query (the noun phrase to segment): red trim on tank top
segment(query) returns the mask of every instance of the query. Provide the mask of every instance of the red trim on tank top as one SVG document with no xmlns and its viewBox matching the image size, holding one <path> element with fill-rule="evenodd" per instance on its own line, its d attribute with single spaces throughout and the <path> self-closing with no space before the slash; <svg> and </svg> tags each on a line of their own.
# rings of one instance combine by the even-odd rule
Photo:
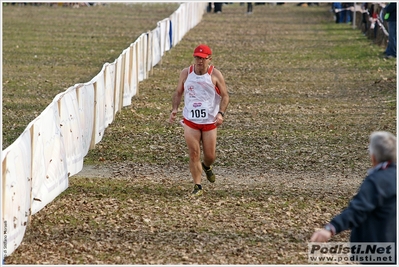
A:
<svg viewBox="0 0 399 267">
<path fill-rule="evenodd" d="M 209 66 L 208 70 L 208 74 L 211 75 L 214 68 L 214 66 L 212 65 L 210 66 Z"/>
</svg>

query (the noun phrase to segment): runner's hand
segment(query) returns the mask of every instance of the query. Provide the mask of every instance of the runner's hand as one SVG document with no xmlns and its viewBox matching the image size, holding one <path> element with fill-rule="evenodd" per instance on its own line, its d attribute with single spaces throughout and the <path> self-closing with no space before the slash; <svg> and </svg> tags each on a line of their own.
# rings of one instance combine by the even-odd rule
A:
<svg viewBox="0 0 399 267">
<path fill-rule="evenodd" d="M 218 113 L 216 117 L 215 124 L 217 127 L 221 125 L 223 122 L 223 117 L 222 115 Z"/>
<path fill-rule="evenodd" d="M 172 110 L 170 115 L 169 122 L 169 123 L 173 123 L 175 121 L 177 112 L 178 111 Z"/>
</svg>

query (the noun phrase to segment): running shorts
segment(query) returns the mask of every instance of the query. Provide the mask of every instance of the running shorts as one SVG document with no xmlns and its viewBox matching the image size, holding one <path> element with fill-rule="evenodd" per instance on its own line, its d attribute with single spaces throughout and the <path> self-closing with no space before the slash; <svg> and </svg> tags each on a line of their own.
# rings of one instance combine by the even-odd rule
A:
<svg viewBox="0 0 399 267">
<path fill-rule="evenodd" d="M 213 123 L 211 124 L 197 124 L 184 118 L 183 120 L 184 124 L 185 124 L 191 128 L 202 131 L 209 131 L 214 129 L 218 127 Z"/>
</svg>

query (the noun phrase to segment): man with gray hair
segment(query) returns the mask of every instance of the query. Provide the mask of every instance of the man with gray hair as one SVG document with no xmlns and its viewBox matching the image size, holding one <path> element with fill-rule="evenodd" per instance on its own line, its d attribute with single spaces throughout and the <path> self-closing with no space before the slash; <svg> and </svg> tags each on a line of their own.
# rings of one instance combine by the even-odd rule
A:
<svg viewBox="0 0 399 267">
<path fill-rule="evenodd" d="M 350 242 L 354 243 L 359 242 L 394 242 L 396 252 L 396 239 L 397 233 L 396 229 L 397 205 L 396 190 L 397 192 L 396 175 L 396 138 L 393 134 L 383 131 L 377 131 L 370 134 L 369 152 L 373 168 L 369 169 L 367 176 L 362 183 L 357 194 L 352 199 L 346 209 L 336 216 L 321 230 L 315 232 L 310 239 L 311 242 L 326 242 L 333 236 L 345 230 L 351 229 Z"/>
</svg>

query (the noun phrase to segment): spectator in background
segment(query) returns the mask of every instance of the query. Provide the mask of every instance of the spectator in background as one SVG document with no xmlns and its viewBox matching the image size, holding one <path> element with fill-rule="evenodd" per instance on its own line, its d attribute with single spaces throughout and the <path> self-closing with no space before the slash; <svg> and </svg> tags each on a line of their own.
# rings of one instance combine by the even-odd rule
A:
<svg viewBox="0 0 399 267">
<path fill-rule="evenodd" d="M 252 2 L 248 2 L 247 5 L 247 14 L 252 14 L 253 7 L 253 3 Z"/>
<path fill-rule="evenodd" d="M 342 9 L 342 17 L 341 22 L 343 23 L 347 23 L 349 18 L 349 12 L 348 8 L 349 4 L 350 3 L 344 2 L 341 3 Z"/>
<path fill-rule="evenodd" d="M 222 11 L 222 9 L 223 3 L 219 2 L 214 2 L 214 13 L 221 13 Z"/>
<path fill-rule="evenodd" d="M 319 3 L 315 2 L 310 2 L 304 3 L 306 2 L 301 2 L 296 5 L 298 6 L 308 6 L 317 5 L 318 7 Z M 283 2 L 278 2 L 277 5 L 281 4 L 280 5 L 284 4 L 284 2 Z"/>
<path fill-rule="evenodd" d="M 367 16 L 368 4 L 369 3 L 365 2 L 364 3 L 363 2 L 361 6 L 362 12 L 362 17 L 361 28 L 364 24 L 364 29 L 363 33 L 365 36 L 368 30 L 368 21 Z"/>
<path fill-rule="evenodd" d="M 209 13 L 212 11 L 213 7 L 213 3 L 212 2 L 208 2 L 207 11 Z"/>
<path fill-rule="evenodd" d="M 396 176 L 396 137 L 388 132 L 381 131 L 370 134 L 369 152 L 371 161 L 373 168 L 369 169 L 368 174 L 362 183 L 357 193 L 350 202 L 348 207 L 342 211 L 342 213 L 336 216 L 321 230 L 315 232 L 310 239 L 311 242 L 326 242 L 333 236 L 345 230 L 351 229 L 350 242 L 354 243 L 361 242 L 391 242 L 395 243 L 395 248 L 391 248 L 396 252 L 396 231 L 397 223 L 396 216 L 397 212 L 396 201 L 397 200 L 396 193 L 397 189 Z"/>
<path fill-rule="evenodd" d="M 353 14 L 354 10 L 355 6 L 354 8 L 354 4 L 353 2 L 349 2 L 348 4 L 347 2 L 347 14 L 346 21 L 349 25 L 349 23 L 353 23 Z"/>
<path fill-rule="evenodd" d="M 377 38 L 378 28 L 375 24 L 376 24 L 376 20 L 378 19 L 378 14 L 377 12 L 379 4 L 377 3 L 373 4 L 372 3 L 369 12 L 370 13 L 372 17 L 372 21 L 370 27 L 370 29 L 373 29 L 373 38 L 375 39 Z M 384 53 L 385 55 L 385 50 Z"/>
<path fill-rule="evenodd" d="M 396 58 L 396 35 L 397 37 L 396 12 L 397 6 L 396 2 L 392 2 L 387 5 L 384 9 L 385 13 L 385 15 L 384 19 L 387 21 L 388 25 L 388 30 L 389 34 L 388 39 L 388 43 L 387 47 L 385 51 L 385 57 L 386 59 L 391 58 Z"/>
<path fill-rule="evenodd" d="M 343 19 L 343 15 L 342 6 L 340 2 L 333 2 L 332 5 L 332 10 L 334 11 L 335 17 L 335 22 L 337 23 L 341 23 Z"/>
</svg>

